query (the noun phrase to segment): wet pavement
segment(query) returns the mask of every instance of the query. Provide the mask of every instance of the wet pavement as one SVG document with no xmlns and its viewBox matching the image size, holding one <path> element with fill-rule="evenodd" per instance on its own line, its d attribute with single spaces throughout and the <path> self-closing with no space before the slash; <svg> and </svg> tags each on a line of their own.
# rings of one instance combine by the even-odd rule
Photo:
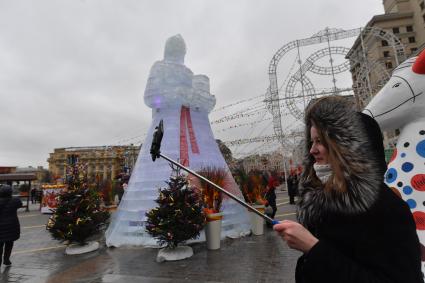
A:
<svg viewBox="0 0 425 283">
<path fill-rule="evenodd" d="M 155 261 L 158 249 L 136 247 L 114 248 L 106 248 L 102 237 L 100 241 L 102 247 L 97 251 L 81 255 L 65 255 L 65 246 L 52 239 L 45 227 L 49 215 L 42 215 L 33 204 L 30 212 L 19 211 L 19 215 L 21 226 L 21 237 L 15 244 L 11 260 L 13 264 L 8 269 L 2 264 L 0 276 L 0 282 L 50 282 L 88 282 L 92 283 L 101 282 L 201 282 L 294 282 L 294 274 L 296 259 L 300 256 L 299 252 L 289 249 L 285 243 L 269 228 L 265 227 L 265 235 L 257 236 L 250 236 L 239 239 L 228 239 L 221 241 L 221 250 L 211 251 L 207 250 L 205 243 L 191 244 L 194 254 L 191 258 L 179 261 L 159 263 Z M 288 197 L 286 192 L 278 190 L 277 195 L 278 210 L 276 219 L 295 219 L 294 206 L 288 204 Z"/>
</svg>

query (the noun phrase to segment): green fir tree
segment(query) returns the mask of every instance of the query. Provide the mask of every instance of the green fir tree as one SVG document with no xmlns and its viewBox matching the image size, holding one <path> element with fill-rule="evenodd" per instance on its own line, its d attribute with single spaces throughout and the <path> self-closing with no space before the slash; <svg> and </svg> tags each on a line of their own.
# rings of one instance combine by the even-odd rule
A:
<svg viewBox="0 0 425 283">
<path fill-rule="evenodd" d="M 52 234 L 53 238 L 62 241 L 67 241 L 70 243 L 76 242 L 82 245 L 85 244 L 88 238 L 96 234 L 104 228 L 106 223 L 109 218 L 109 212 L 102 210 L 100 206 L 101 202 L 98 192 L 94 189 L 90 189 L 88 185 L 86 165 L 80 164 L 77 157 L 71 156 L 68 161 L 66 178 L 67 190 L 58 196 L 58 205 L 52 216 L 51 216 L 47 225 L 47 230 Z"/>
<path fill-rule="evenodd" d="M 189 186 L 186 176 L 181 176 L 178 169 L 173 168 L 173 174 L 167 182 L 169 188 L 159 188 L 159 197 L 155 200 L 159 207 L 154 208 L 146 213 L 147 218 L 146 229 L 150 235 L 157 239 L 159 245 L 171 248 L 176 248 L 179 244 L 191 239 L 196 239 L 199 235 L 205 224 L 205 216 L 203 212 L 203 206 L 201 197 L 198 189 Z"/>
</svg>

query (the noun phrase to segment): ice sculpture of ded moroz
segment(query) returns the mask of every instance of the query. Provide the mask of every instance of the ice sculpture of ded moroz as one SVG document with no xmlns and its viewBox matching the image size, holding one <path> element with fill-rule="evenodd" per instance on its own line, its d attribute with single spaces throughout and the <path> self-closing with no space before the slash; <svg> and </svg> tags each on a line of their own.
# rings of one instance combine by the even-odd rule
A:
<svg viewBox="0 0 425 283">
<path fill-rule="evenodd" d="M 155 200 L 158 195 L 158 188 L 166 186 L 165 182 L 170 177 L 171 169 L 167 162 L 163 159 L 152 162 L 149 152 L 153 131 L 161 119 L 164 121 L 164 135 L 161 147 L 161 152 L 195 171 L 205 167 L 219 167 L 228 171 L 225 183 L 225 188 L 242 199 L 242 195 L 228 168 L 215 140 L 209 122 L 208 115 L 215 105 L 215 97 L 210 94 L 208 77 L 204 75 L 194 75 L 192 71 L 183 64 L 186 51 L 185 43 L 180 34 L 169 38 L 166 42 L 163 60 L 157 62 L 152 66 L 145 91 L 144 98 L 146 105 L 152 108 L 152 122 L 134 168 L 126 191 L 106 233 L 106 244 L 110 246 L 135 245 L 156 246 L 156 241 L 145 230 L 145 213 L 156 206 Z M 250 227 L 247 210 L 229 198 L 224 197 L 222 209 L 224 216 L 222 224 L 222 237 L 239 237 L 249 233 Z M 205 236 L 202 231 L 199 241 L 205 241 Z"/>
</svg>

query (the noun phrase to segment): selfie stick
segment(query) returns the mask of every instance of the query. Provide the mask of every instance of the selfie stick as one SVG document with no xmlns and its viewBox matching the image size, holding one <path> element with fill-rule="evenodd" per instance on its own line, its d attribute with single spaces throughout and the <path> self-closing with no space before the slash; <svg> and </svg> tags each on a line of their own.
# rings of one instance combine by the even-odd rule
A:
<svg viewBox="0 0 425 283">
<path fill-rule="evenodd" d="M 279 223 L 279 221 L 275 220 L 264 214 L 245 202 L 241 200 L 236 196 L 229 192 L 202 176 L 198 174 L 190 169 L 175 161 L 164 155 L 160 151 L 161 143 L 164 131 L 163 128 L 163 120 L 161 120 L 159 124 L 155 129 L 153 136 L 152 144 L 151 146 L 150 153 L 152 157 L 152 161 L 154 161 L 158 158 L 161 157 L 189 173 L 206 182 L 211 185 L 216 189 L 220 191 L 228 196 L 240 204 L 264 219 L 274 225 Z"/>
</svg>

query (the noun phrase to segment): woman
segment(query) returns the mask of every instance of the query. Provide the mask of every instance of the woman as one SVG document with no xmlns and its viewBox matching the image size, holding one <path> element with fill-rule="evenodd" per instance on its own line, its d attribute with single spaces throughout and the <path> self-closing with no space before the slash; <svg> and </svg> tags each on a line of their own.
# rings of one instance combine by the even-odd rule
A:
<svg viewBox="0 0 425 283">
<path fill-rule="evenodd" d="M 407 204 L 388 188 L 383 182 L 381 161 L 372 149 L 377 147 L 368 139 L 374 133 L 367 133 L 360 115 L 356 114 L 349 103 L 341 97 L 327 97 L 318 100 L 307 109 L 305 117 L 307 153 L 304 164 L 304 171 L 300 181 L 300 199 L 297 205 L 297 217 L 299 222 L 283 221 L 273 227 L 283 237 L 289 247 L 304 252 L 297 262 L 296 273 L 296 282 L 336 282 L 340 283 L 361 282 L 407 282 L 412 283 L 423 282 L 421 270 L 420 248 L 414 220 Z"/>
<path fill-rule="evenodd" d="M 18 208 L 22 207 L 22 203 L 20 199 L 16 198 L 12 198 L 12 190 L 10 186 L 6 185 L 0 185 L 0 266 L 3 258 L 3 263 L 7 266 L 11 265 L 10 257 L 12 250 L 13 246 L 13 242 L 20 238 L 20 226 L 19 221 L 17 216 L 17 212 Z"/>
</svg>

